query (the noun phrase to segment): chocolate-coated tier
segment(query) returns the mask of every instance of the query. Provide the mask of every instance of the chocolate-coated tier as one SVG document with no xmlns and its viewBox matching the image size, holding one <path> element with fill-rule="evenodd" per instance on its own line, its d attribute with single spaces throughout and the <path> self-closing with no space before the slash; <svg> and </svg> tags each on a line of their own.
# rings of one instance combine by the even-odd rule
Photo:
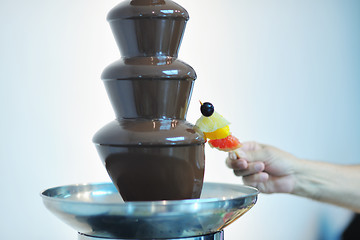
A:
<svg viewBox="0 0 360 240">
<path fill-rule="evenodd" d="M 177 200 L 199 198 L 201 193 L 203 181 L 205 164 L 204 148 L 204 144 L 182 145 L 140 146 L 112 146 L 95 144 L 98 152 L 113 182 L 117 188 L 124 201 L 147 201 L 170 200 Z"/>
<path fill-rule="evenodd" d="M 184 62 L 180 60 L 173 57 L 162 56 L 160 57 L 137 57 L 125 59 L 120 59 L 114 62 L 105 68 L 101 76 L 102 80 L 118 80 L 145 79 L 149 80 L 154 79 L 160 79 L 165 80 L 169 79 L 188 80 L 195 80 L 197 76 L 194 70 L 191 66 Z"/>
<path fill-rule="evenodd" d="M 183 7 L 176 3 L 172 1 L 158 0 L 126 0 L 128 1 L 123 1 L 117 5 L 108 13 L 107 20 L 111 21 L 119 19 L 127 19 L 145 17 L 153 17 L 176 18 L 183 18 L 188 21 L 189 15 L 187 11 Z"/>
<path fill-rule="evenodd" d="M 108 66 L 103 72 L 102 77 L 106 90 L 117 119 L 143 118 L 150 119 L 185 119 L 193 87 L 193 83 L 196 78 L 196 74 L 192 67 L 181 61 L 171 57 L 164 57 L 160 58 L 154 57 L 140 57 L 128 59 L 121 59 Z"/>
<path fill-rule="evenodd" d="M 193 125 L 185 121 L 171 120 L 151 120 L 138 119 L 134 120 L 116 120 L 111 122 L 98 131 L 95 135 L 93 139 L 101 159 L 114 183 L 125 201 L 175 200 L 196 198 L 200 197 L 203 180 L 205 163 L 204 148 L 205 143 L 202 133 L 197 132 Z"/>
<path fill-rule="evenodd" d="M 107 124 L 96 133 L 93 138 L 93 142 L 100 145 L 119 146 L 155 146 L 178 145 L 197 145 L 206 143 L 202 133 L 195 127 L 187 121 L 171 120 L 150 120 L 138 119 L 136 120 L 115 120 Z"/>
<path fill-rule="evenodd" d="M 109 13 L 107 18 L 109 22 L 116 41 L 122 56 L 128 58 L 139 56 L 168 56 L 177 57 L 179 48 L 183 35 L 184 30 L 189 16 L 185 9 L 170 0 L 128 0 L 121 3 L 112 9 Z"/>
</svg>

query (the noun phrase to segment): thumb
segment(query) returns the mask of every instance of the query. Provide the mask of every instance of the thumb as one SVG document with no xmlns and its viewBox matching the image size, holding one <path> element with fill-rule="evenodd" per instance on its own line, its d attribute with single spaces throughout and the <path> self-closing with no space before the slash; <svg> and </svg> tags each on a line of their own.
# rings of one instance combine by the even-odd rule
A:
<svg viewBox="0 0 360 240">
<path fill-rule="evenodd" d="M 268 153 L 267 155 L 266 145 L 258 143 L 259 142 L 250 141 L 252 142 L 244 142 L 242 146 L 242 147 L 236 150 L 237 155 L 246 160 L 249 162 L 261 161 L 264 162 L 267 158 Z"/>
</svg>

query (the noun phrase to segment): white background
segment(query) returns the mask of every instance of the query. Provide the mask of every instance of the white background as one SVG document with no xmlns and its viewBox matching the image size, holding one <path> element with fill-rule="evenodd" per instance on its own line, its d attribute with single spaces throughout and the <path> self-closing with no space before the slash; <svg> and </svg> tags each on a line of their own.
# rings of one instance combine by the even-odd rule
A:
<svg viewBox="0 0 360 240">
<path fill-rule="evenodd" d="M 303 158 L 344 164 L 359 163 L 360 119 L 360 2 L 356 0 L 302 0 L 221 0 L 178 0 L 188 10 L 190 17 L 178 57 L 192 66 L 198 74 L 187 119 L 193 123 L 200 116 L 198 100 L 211 101 L 219 112 L 232 122 L 231 131 L 243 141 L 254 140 L 274 145 Z M 0 202 L 1 210 L 0 227 L 1 239 L 52 239 L 57 240 L 76 239 L 76 232 L 47 211 L 43 205 L 39 193 L 43 189 L 60 185 L 88 182 L 110 181 L 91 141 L 93 134 L 104 125 L 115 118 L 99 75 L 106 66 L 120 57 L 109 27 L 105 19 L 108 11 L 119 2 L 112 0 L 31 0 L 0 0 L 0 104 L 1 108 L 0 129 Z M 261 195 L 254 208 L 224 231 L 226 240 L 247 239 L 336 239 L 349 219 L 350 212 L 340 208 L 289 195 Z M 224 164 L 226 154 L 207 148 L 206 181 L 241 183 Z"/>
</svg>

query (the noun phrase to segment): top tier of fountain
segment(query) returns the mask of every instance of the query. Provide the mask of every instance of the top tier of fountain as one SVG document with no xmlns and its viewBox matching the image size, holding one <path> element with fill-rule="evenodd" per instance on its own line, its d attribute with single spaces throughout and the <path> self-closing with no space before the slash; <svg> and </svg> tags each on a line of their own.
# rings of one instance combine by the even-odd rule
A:
<svg viewBox="0 0 360 240">
<path fill-rule="evenodd" d="M 118 119 L 131 119 L 135 118 L 154 119 L 185 119 L 192 89 L 196 74 L 191 66 L 177 59 L 179 47 L 181 43 L 186 24 L 189 16 L 186 10 L 178 4 L 168 0 L 128 0 L 120 3 L 110 11 L 107 18 L 120 51 L 122 58 L 107 67 L 102 74 L 106 89 L 115 112 Z M 164 80 L 175 80 L 173 81 L 162 81 Z"/>
<path fill-rule="evenodd" d="M 190 18 L 185 9 L 173 2 L 161 0 L 133 0 L 131 1 L 125 1 L 119 4 L 110 11 L 107 18 L 110 24 L 118 46 L 123 57 L 126 58 L 149 56 L 162 56 L 177 57 L 179 46 L 181 42 L 186 22 Z"/>
</svg>

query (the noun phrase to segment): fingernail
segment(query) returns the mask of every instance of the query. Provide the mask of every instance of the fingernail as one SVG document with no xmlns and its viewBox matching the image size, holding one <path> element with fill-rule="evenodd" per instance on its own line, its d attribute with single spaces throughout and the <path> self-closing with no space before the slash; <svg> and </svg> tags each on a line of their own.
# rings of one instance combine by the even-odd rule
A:
<svg viewBox="0 0 360 240">
<path fill-rule="evenodd" d="M 263 164 L 261 163 L 256 163 L 254 166 L 254 170 L 259 172 L 263 170 Z"/>
<path fill-rule="evenodd" d="M 241 150 L 237 150 L 237 155 L 241 158 L 245 158 L 246 157 L 246 153 L 245 152 Z"/>
<path fill-rule="evenodd" d="M 231 152 L 230 151 L 229 156 L 231 160 L 236 160 L 237 158 L 237 156 L 236 156 L 235 152 Z"/>
<path fill-rule="evenodd" d="M 241 172 L 237 170 L 232 171 L 234 172 L 235 176 L 241 176 Z"/>
<path fill-rule="evenodd" d="M 269 177 L 269 175 L 268 174 L 263 172 L 263 174 L 262 172 L 259 178 L 260 181 L 263 182 L 267 181 Z"/>
</svg>

